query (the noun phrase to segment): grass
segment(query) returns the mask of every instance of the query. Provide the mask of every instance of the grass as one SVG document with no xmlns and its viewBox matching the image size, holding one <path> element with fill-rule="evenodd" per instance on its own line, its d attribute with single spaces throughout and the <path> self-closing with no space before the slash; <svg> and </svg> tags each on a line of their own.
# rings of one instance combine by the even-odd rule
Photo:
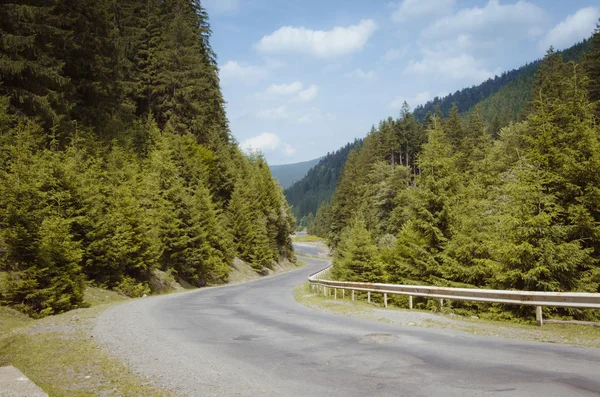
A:
<svg viewBox="0 0 600 397">
<path fill-rule="evenodd" d="M 296 265 L 298 268 L 306 266 L 307 264 L 306 262 L 301 260 L 297 260 L 296 263 Z"/>
<path fill-rule="evenodd" d="M 324 239 L 320 237 L 311 235 L 307 235 L 305 236 L 296 236 L 292 237 L 292 241 L 295 242 L 322 242 Z"/>
<path fill-rule="evenodd" d="M 411 310 L 391 306 L 387 309 L 383 309 L 382 305 L 377 303 L 370 304 L 363 300 L 351 301 L 347 290 L 346 299 L 339 299 L 326 298 L 311 291 L 307 281 L 294 290 L 295 299 L 300 303 L 308 307 L 326 312 L 362 318 L 401 325 L 420 326 L 426 328 L 450 329 L 462 331 L 477 335 L 482 335 L 541 342 L 567 344 L 588 347 L 600 348 L 600 327 L 575 324 L 546 324 L 540 328 L 532 323 L 521 323 L 457 316 L 452 314 L 450 310 L 444 310 L 444 314 L 433 316 L 431 311 Z M 408 315 L 411 311 L 423 313 L 426 319 L 416 322 L 402 319 L 404 313 Z M 378 294 L 372 294 L 373 299 L 378 299 Z"/>
<path fill-rule="evenodd" d="M 79 397 L 98 396 L 169 396 L 167 392 L 153 387 L 148 381 L 130 371 L 127 367 L 101 347 L 91 336 L 96 316 L 111 305 L 117 304 L 127 299 L 119 294 L 97 288 L 87 288 L 86 298 L 93 307 L 71 311 L 66 313 L 37 320 L 33 320 L 9 308 L 0 307 L 0 366 L 11 365 L 16 367 L 51 396 Z"/>
<path fill-rule="evenodd" d="M 107 304 L 117 303 L 129 299 L 125 296 L 115 291 L 108 290 L 91 286 L 86 288 L 85 295 L 85 300 L 91 307 L 95 306 Z"/>
</svg>

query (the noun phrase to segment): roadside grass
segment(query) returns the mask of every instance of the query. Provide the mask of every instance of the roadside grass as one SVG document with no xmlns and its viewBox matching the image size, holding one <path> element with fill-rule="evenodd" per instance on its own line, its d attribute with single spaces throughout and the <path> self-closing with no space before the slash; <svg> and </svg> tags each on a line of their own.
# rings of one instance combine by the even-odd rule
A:
<svg viewBox="0 0 600 397">
<path fill-rule="evenodd" d="M 76 310 L 35 320 L 13 309 L 0 306 L 0 366 L 11 365 L 16 367 L 52 397 L 131 396 L 148 397 L 171 396 L 169 392 L 153 386 L 148 379 L 134 373 L 116 357 L 112 355 L 93 339 L 93 330 L 96 317 L 109 307 L 131 300 L 120 293 L 88 285 L 85 292 L 85 299 L 90 307 Z M 306 265 L 305 261 L 299 260 L 294 264 L 282 265 L 278 271 L 292 270 Z M 0 272 L 0 285 L 5 275 Z"/>
<path fill-rule="evenodd" d="M 87 288 L 86 298 L 92 307 L 73 311 L 37 320 L 33 320 L 12 309 L 4 307 L 0 308 L 0 366 L 11 365 L 16 367 L 51 396 L 81 397 L 102 396 L 169 396 L 170 394 L 154 387 L 145 379 L 135 374 L 116 358 L 112 356 L 94 341 L 92 334 L 95 319 L 104 309 L 129 299 L 117 293 L 96 288 Z"/>
<path fill-rule="evenodd" d="M 7 335 L 15 329 L 29 325 L 33 320 L 29 317 L 22 313 L 12 309 L 5 307 L 0 307 L 0 340 Z"/>
<path fill-rule="evenodd" d="M 305 236 L 293 236 L 292 239 L 293 242 L 319 242 L 324 241 L 324 239 L 320 237 L 311 235 L 307 235 Z"/>
<path fill-rule="evenodd" d="M 467 332 L 471 334 L 550 343 L 567 344 L 588 347 L 600 348 L 600 327 L 587 325 L 573 324 L 545 324 L 541 327 L 536 326 L 534 322 L 522 323 L 458 316 L 448 310 L 438 313 L 422 310 L 412 310 L 390 305 L 386 310 L 380 302 L 368 303 L 364 300 L 351 301 L 349 291 L 346 291 L 345 300 L 339 295 L 336 301 L 332 297 L 326 298 L 311 291 L 309 283 L 305 282 L 294 289 L 294 294 L 296 301 L 310 308 L 327 312 L 379 321 L 398 325 L 417 326 L 427 328 L 449 329 Z M 421 313 L 421 320 L 415 321 L 414 319 L 416 313 Z M 372 297 L 375 302 L 379 297 L 373 294 Z"/>
<path fill-rule="evenodd" d="M 117 303 L 130 299 L 125 296 L 115 291 L 109 290 L 104 289 L 93 286 L 88 286 L 85 291 L 85 301 L 92 307 L 105 304 Z"/>
</svg>

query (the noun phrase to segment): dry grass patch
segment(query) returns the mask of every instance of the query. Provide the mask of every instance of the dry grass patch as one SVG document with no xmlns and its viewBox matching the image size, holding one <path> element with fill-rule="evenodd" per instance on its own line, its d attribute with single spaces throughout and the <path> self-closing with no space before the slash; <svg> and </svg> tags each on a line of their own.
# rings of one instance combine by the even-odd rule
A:
<svg viewBox="0 0 600 397">
<path fill-rule="evenodd" d="M 0 366 L 11 365 L 16 367 L 51 396 L 81 397 L 96 396 L 168 396 L 169 394 L 152 386 L 148 380 L 133 373 L 122 363 L 106 351 L 91 336 L 96 316 L 110 306 L 127 299 L 120 294 L 96 288 L 86 290 L 86 298 L 90 304 L 97 305 L 88 309 L 79 309 L 66 313 L 37 320 L 32 320 L 11 309 L 0 307 Z"/>
</svg>

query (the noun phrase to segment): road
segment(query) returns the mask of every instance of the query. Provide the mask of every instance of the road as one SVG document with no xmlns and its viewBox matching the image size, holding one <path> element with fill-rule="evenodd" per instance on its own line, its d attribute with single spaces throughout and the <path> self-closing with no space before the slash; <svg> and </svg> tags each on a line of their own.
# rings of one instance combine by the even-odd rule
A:
<svg viewBox="0 0 600 397">
<path fill-rule="evenodd" d="M 308 265 L 298 270 L 243 284 L 198 290 L 193 292 L 138 300 L 109 309 L 98 320 L 94 335 L 125 360 L 138 372 L 182 396 L 444 396 L 600 396 L 600 349 L 596 349 L 483 337 L 455 331 L 405 327 L 315 311 L 294 302 L 292 290 L 314 272 L 326 266 L 327 261 L 304 258 Z"/>
</svg>

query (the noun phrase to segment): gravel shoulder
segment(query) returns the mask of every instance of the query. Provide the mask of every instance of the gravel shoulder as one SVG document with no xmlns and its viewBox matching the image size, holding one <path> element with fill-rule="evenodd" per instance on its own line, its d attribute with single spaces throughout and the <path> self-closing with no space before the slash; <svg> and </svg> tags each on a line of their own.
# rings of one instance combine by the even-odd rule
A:
<svg viewBox="0 0 600 397">
<path fill-rule="evenodd" d="M 441 320 L 443 324 L 428 327 L 429 322 L 439 320 L 434 314 L 417 312 L 405 314 L 376 308 L 367 311 L 367 318 L 344 315 L 346 310 L 355 310 L 352 303 L 329 300 L 323 303 L 343 309 L 331 312 L 297 304 L 292 291 L 310 274 L 328 265 L 326 260 L 304 258 L 308 266 L 289 272 L 246 283 L 137 300 L 107 310 L 98 317 L 93 334 L 109 352 L 127 363 L 128 367 L 155 386 L 179 396 L 266 396 L 291 397 L 310 395 L 357 397 L 366 395 L 391 396 L 403 395 L 420 397 L 487 396 L 597 396 L 600 392 L 600 380 L 596 369 L 600 367 L 600 349 L 467 334 L 444 324 L 454 324 L 454 319 Z"/>
<path fill-rule="evenodd" d="M 452 313 L 442 314 L 429 311 L 411 310 L 390 306 L 386 309 L 379 303 L 368 303 L 364 301 L 352 301 L 347 298 L 343 299 L 340 297 L 336 300 L 317 295 L 310 291 L 308 284 L 305 283 L 295 289 L 295 297 L 298 302 L 315 310 L 355 317 L 392 324 L 425 328 L 446 329 L 467 332 L 474 335 L 480 335 L 511 339 L 574 345 L 578 346 L 600 348 L 600 327 L 580 324 L 546 324 L 542 327 L 538 327 L 532 324 L 481 319 L 476 316 L 470 317 L 459 316 Z"/>
</svg>

